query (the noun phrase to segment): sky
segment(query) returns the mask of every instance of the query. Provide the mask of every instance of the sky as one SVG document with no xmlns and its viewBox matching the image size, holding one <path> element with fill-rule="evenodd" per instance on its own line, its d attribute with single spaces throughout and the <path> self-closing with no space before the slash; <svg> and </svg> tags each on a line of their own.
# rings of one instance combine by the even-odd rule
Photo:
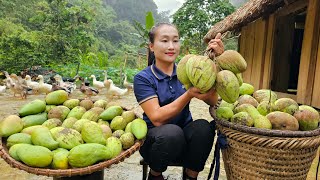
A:
<svg viewBox="0 0 320 180">
<path fill-rule="evenodd" d="M 182 4 L 186 1 L 184 0 L 154 0 L 154 1 L 158 7 L 159 12 L 164 11 L 168 11 L 169 9 L 170 13 L 171 14 L 172 14 L 182 6 Z"/>
<path fill-rule="evenodd" d="M 154 0 L 154 1 L 158 7 L 159 12 L 164 11 L 170 11 L 170 14 L 172 14 L 182 6 L 182 4 L 187 0 Z M 230 1 L 233 5 L 238 6 L 242 4 L 248 0 L 230 0 Z"/>
</svg>

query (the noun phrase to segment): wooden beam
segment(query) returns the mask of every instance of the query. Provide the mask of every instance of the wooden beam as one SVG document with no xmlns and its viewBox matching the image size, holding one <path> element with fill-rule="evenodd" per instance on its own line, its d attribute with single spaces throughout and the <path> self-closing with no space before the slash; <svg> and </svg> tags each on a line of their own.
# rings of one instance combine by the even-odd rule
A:
<svg viewBox="0 0 320 180">
<path fill-rule="evenodd" d="M 273 47 L 274 29 L 274 22 L 275 18 L 274 14 L 273 14 L 269 16 L 267 22 L 267 29 L 265 54 L 264 66 L 263 77 L 263 81 L 262 88 L 265 89 L 270 89 L 270 82 L 272 78 L 272 73 L 271 75 L 272 69 L 272 61 Z"/>
<path fill-rule="evenodd" d="M 316 61 L 318 41 L 319 37 L 319 24 L 320 0 L 309 0 L 307 11 L 306 21 L 304 34 L 301 54 L 299 71 L 297 99 L 298 103 L 310 105 L 311 103 L 313 88 L 314 82 Z"/>
<path fill-rule="evenodd" d="M 254 49 L 252 61 L 252 65 L 251 80 L 252 84 L 255 88 L 256 89 L 261 89 L 262 85 L 262 83 L 261 81 L 263 76 L 262 76 L 264 68 L 263 65 L 264 63 L 263 59 L 265 50 L 265 40 L 266 24 L 265 20 L 261 20 L 263 19 L 261 18 L 255 21 L 254 20 L 254 24 L 253 28 L 255 29 L 254 40 L 255 38 L 253 49 Z"/>
<path fill-rule="evenodd" d="M 299 0 L 295 2 L 283 7 L 283 8 L 276 13 L 277 18 L 278 17 L 283 16 L 285 16 L 289 14 L 301 11 L 307 8 L 309 0 Z"/>
<path fill-rule="evenodd" d="M 313 88 L 312 99 L 312 103 L 311 105 L 319 109 L 320 109 L 320 90 L 319 92 L 320 86 L 320 37 L 319 40 L 318 47 L 317 60 L 315 76 L 314 84 Z"/>
<path fill-rule="evenodd" d="M 252 64 L 253 64 L 254 59 L 253 58 L 254 52 L 255 32 L 255 28 L 254 23 L 250 23 L 249 25 L 248 23 L 246 35 L 247 39 L 246 40 L 245 59 L 247 63 L 247 69 L 243 74 L 246 78 L 248 80 L 247 82 L 251 84 L 253 83 L 252 80 L 252 69 L 254 68 Z M 257 88 L 256 86 L 255 88 Z"/>
</svg>

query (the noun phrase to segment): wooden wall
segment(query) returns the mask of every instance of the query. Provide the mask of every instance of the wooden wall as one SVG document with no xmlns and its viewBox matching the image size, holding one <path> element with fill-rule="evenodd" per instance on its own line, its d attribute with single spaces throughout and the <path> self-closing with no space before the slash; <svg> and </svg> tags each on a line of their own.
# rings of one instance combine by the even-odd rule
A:
<svg viewBox="0 0 320 180">
<path fill-rule="evenodd" d="M 316 70 L 317 61 L 319 62 L 320 56 L 317 57 L 318 53 L 318 49 L 320 28 L 319 26 L 320 24 L 320 0 L 309 0 L 309 4 L 308 6 L 305 27 L 304 36 L 301 54 L 300 63 L 299 73 L 298 86 L 297 100 L 299 103 L 311 105 L 320 108 L 319 97 L 320 99 L 320 94 L 319 89 L 315 89 L 314 86 L 318 88 L 319 74 Z"/>
<path fill-rule="evenodd" d="M 241 28 L 240 46 L 239 51 L 246 60 L 248 65 L 247 69 L 243 74 L 244 81 L 253 85 L 255 89 L 270 88 L 271 84 L 272 76 L 274 72 L 273 66 L 274 62 L 274 56 L 273 51 L 275 32 L 275 26 L 276 18 L 281 15 L 282 16 L 290 13 L 300 8 L 305 8 L 307 2 L 308 4 L 304 35 L 302 46 L 299 71 L 297 95 L 293 96 L 285 93 L 281 93 L 281 97 L 289 97 L 295 99 L 298 103 L 303 104 L 311 105 L 317 108 L 320 108 L 320 31 L 320 0 L 315 0 L 303 1 L 301 0 L 284 10 L 265 18 L 261 18 Z"/>
<path fill-rule="evenodd" d="M 241 32 L 240 43 L 240 52 L 247 62 L 247 70 L 243 73 L 243 77 L 244 81 L 249 83 L 253 85 L 257 89 L 261 89 L 265 83 L 266 88 L 268 86 L 266 82 L 263 81 L 264 76 L 269 76 L 265 72 L 269 71 L 267 66 L 266 69 L 264 65 L 266 62 L 269 63 L 271 62 L 265 59 L 266 55 L 270 56 L 269 52 L 270 51 L 266 52 L 266 45 L 269 45 L 271 42 L 267 41 L 268 31 L 268 19 L 265 20 L 261 18 L 253 22 L 242 28 Z"/>
</svg>

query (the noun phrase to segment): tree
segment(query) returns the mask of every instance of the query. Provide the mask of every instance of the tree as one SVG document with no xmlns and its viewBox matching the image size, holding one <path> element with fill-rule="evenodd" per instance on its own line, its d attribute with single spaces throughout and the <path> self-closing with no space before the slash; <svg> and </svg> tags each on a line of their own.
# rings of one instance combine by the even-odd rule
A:
<svg viewBox="0 0 320 180">
<path fill-rule="evenodd" d="M 182 6 L 181 8 L 177 10 L 173 16 L 173 23 L 178 27 L 181 37 L 183 41 L 183 47 L 190 51 L 190 50 L 194 50 L 196 54 L 199 53 L 205 49 L 205 45 L 204 45 L 202 40 L 205 34 L 207 33 L 211 26 L 225 18 L 228 15 L 232 13 L 235 9 L 229 2 L 228 0 L 187 0 Z M 190 49 L 192 46 L 194 49 Z"/>
</svg>

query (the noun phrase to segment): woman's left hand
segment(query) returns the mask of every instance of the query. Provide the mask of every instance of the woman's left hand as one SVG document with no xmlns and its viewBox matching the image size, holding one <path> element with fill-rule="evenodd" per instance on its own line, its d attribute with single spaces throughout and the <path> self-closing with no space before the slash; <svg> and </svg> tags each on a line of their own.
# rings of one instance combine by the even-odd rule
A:
<svg viewBox="0 0 320 180">
<path fill-rule="evenodd" d="M 221 35 L 222 37 L 221 33 L 219 33 L 214 37 L 216 38 L 212 39 L 209 41 L 207 49 L 212 49 L 215 54 L 215 56 L 217 56 L 221 55 L 224 51 L 224 47 L 223 43 L 221 39 Z"/>
</svg>

